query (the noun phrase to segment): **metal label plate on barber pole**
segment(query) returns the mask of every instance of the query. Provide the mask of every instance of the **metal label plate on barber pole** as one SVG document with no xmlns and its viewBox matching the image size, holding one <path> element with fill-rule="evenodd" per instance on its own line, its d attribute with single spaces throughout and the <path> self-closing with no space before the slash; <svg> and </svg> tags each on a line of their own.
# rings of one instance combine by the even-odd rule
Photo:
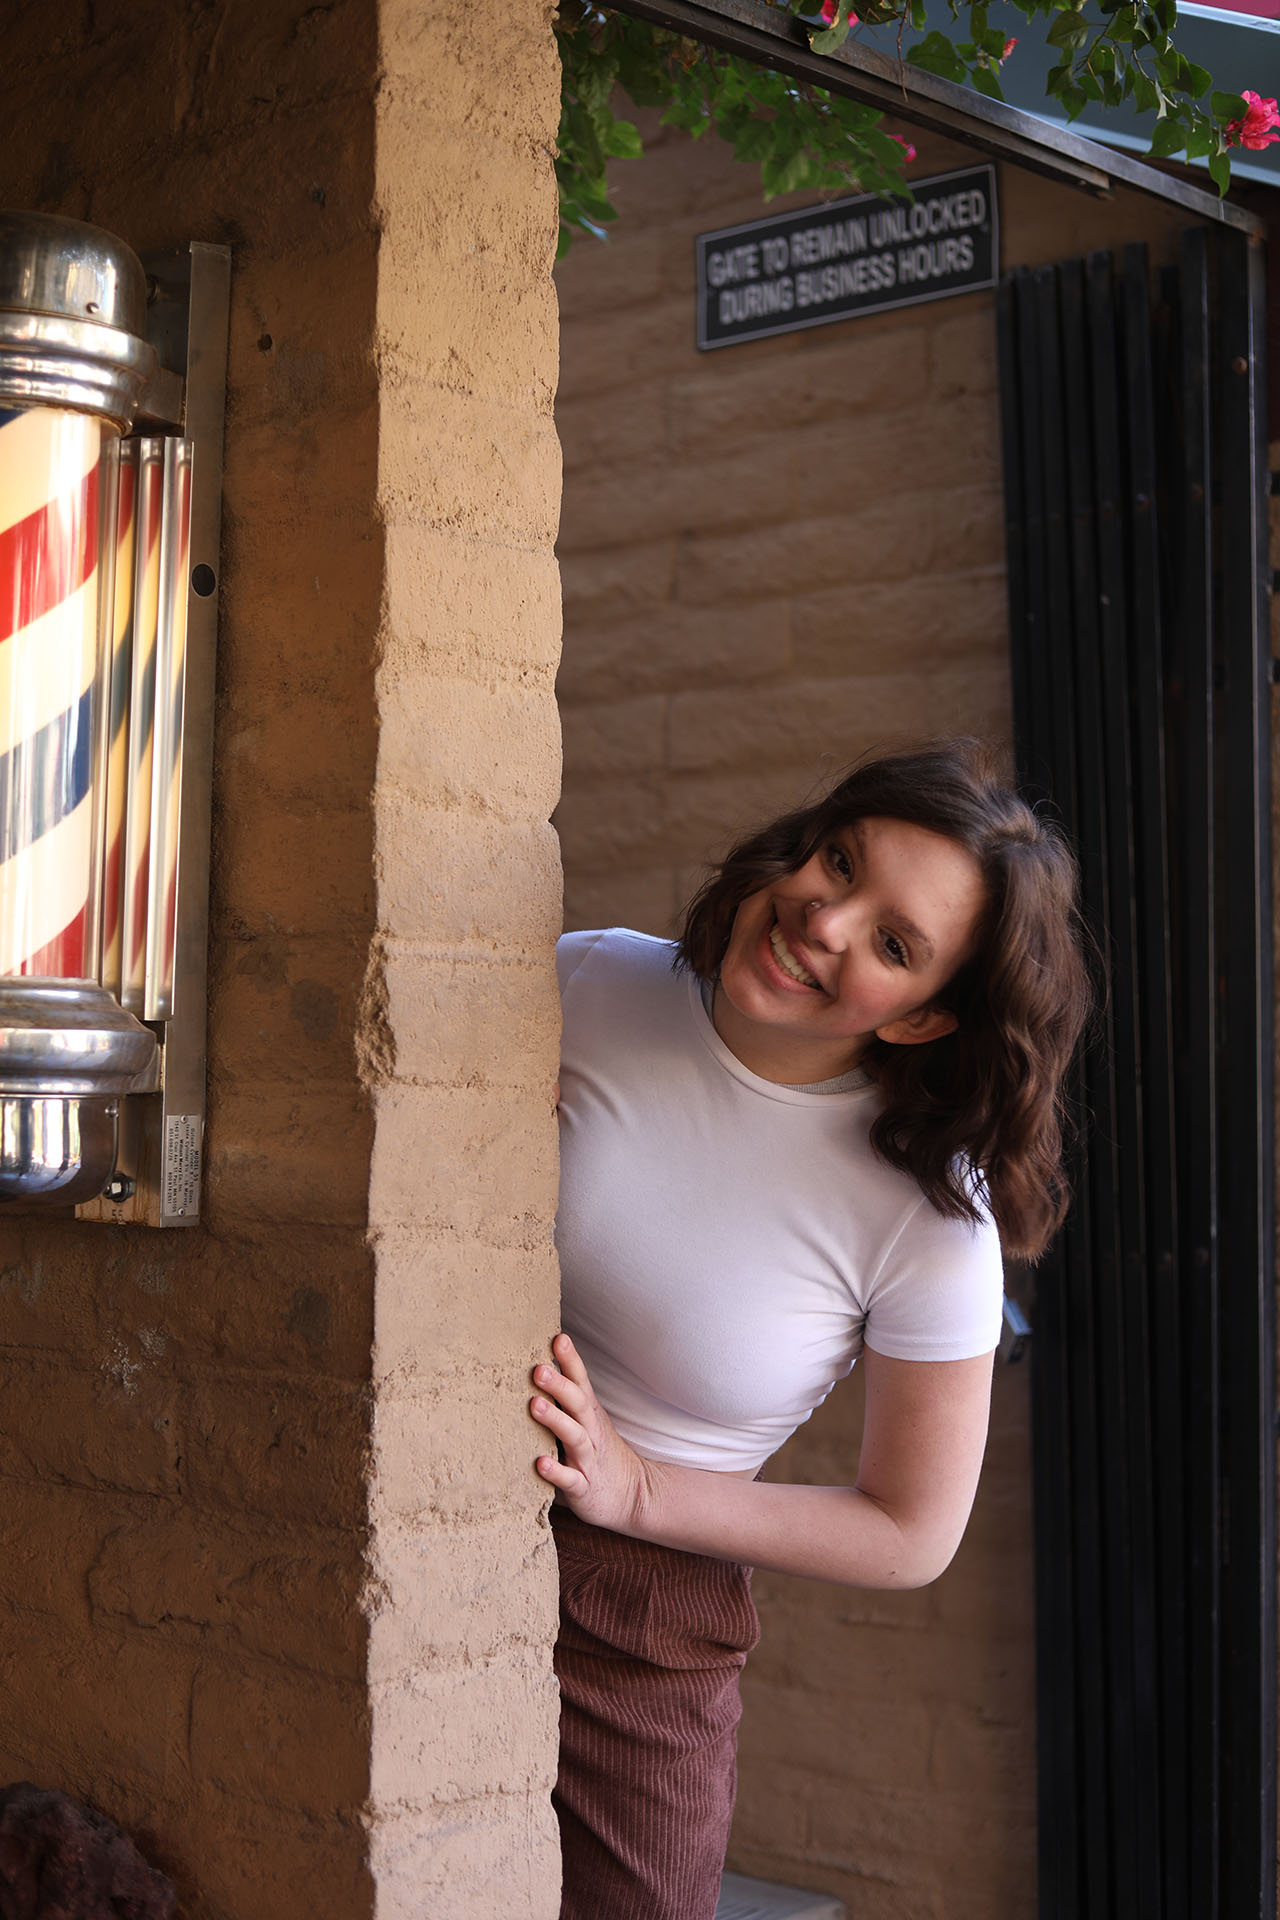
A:
<svg viewBox="0 0 1280 1920">
<path fill-rule="evenodd" d="M 707 350 L 994 286 L 999 272 L 998 213 L 995 167 L 986 164 L 911 182 L 914 200 L 909 203 L 862 194 L 696 236 L 697 348 Z"/>
<path fill-rule="evenodd" d="M 193 1219 L 198 1216 L 202 1150 L 202 1117 L 198 1114 L 166 1115 L 164 1127 L 162 1180 L 163 1212 L 166 1219 Z"/>
</svg>

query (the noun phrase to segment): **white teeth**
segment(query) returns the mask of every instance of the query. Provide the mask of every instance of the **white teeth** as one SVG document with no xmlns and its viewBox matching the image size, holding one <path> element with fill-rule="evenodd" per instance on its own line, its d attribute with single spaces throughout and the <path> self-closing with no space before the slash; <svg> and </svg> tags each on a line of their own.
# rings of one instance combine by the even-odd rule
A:
<svg viewBox="0 0 1280 1920">
<path fill-rule="evenodd" d="M 775 922 L 770 933 L 770 944 L 775 957 L 779 965 L 787 974 L 798 982 L 809 987 L 819 987 L 819 982 L 801 966 L 787 948 L 779 925 Z"/>
</svg>

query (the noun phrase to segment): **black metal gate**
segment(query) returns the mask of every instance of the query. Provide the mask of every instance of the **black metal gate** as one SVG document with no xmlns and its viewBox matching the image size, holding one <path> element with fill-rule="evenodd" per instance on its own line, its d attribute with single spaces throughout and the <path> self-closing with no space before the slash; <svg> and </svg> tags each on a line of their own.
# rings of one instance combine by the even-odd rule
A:
<svg viewBox="0 0 1280 1920">
<path fill-rule="evenodd" d="M 1108 962 L 1110 1001 L 1076 1089 L 1087 1132 L 1073 1217 L 1037 1276 L 1034 1369 L 1041 1920 L 1268 1920 L 1275 1914 L 1275 1579 L 1273 1142 L 1268 590 L 1263 412 L 1264 279 L 1260 247 L 1244 235 L 1196 229 L 1183 236 L 1179 263 L 1153 278 L 1142 246 L 1013 276 L 1001 289 L 999 310 L 1015 712 L 1021 772 L 1031 793 L 1049 795 L 1080 849 L 1086 911 Z"/>
</svg>

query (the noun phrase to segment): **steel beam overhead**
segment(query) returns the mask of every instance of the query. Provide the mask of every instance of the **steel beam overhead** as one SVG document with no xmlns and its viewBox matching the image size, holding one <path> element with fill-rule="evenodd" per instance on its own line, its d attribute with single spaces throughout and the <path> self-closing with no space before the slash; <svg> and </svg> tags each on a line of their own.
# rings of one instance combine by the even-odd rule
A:
<svg viewBox="0 0 1280 1920">
<path fill-rule="evenodd" d="M 610 9 L 637 17 L 889 113 L 901 114 L 920 126 L 972 146 L 985 153 L 1104 197 L 1120 185 L 1173 203 L 1201 218 L 1251 234 L 1263 231 L 1258 217 L 1206 190 L 1036 116 L 904 63 L 851 36 L 834 54 L 818 55 L 811 50 L 803 21 L 761 0 L 609 0 Z"/>
</svg>

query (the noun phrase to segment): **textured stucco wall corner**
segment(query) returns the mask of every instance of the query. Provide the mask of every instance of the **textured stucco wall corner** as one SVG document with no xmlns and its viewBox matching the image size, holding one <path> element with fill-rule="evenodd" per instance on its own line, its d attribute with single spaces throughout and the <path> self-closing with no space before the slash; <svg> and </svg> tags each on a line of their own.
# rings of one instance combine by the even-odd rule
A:
<svg viewBox="0 0 1280 1920">
<path fill-rule="evenodd" d="M 377 932 L 365 986 L 362 1055 L 373 1120 L 367 1221 L 376 1274 L 366 1616 L 372 1740 L 367 1829 L 379 1920 L 435 1913 L 551 1920 L 558 1909 L 559 1849 L 548 1797 L 554 1777 L 557 1706 L 550 1656 L 557 1614 L 554 1551 L 532 1462 L 538 1444 L 527 1411 L 528 1371 L 557 1325 L 558 1278 L 551 1237 L 558 1177 L 552 1093 L 559 1043 L 552 946 L 562 917 L 558 843 L 548 821 L 559 789 L 560 745 L 554 690 L 561 618 L 553 545 L 559 515 L 560 455 L 552 415 L 557 366 L 552 151 L 558 117 L 558 72 L 548 6 L 483 15 L 456 0 L 432 7 L 382 0 L 375 198 L 380 235 L 375 353 L 380 379 L 378 501 L 386 552 L 377 682 L 379 745 L 373 809 Z"/>
</svg>

